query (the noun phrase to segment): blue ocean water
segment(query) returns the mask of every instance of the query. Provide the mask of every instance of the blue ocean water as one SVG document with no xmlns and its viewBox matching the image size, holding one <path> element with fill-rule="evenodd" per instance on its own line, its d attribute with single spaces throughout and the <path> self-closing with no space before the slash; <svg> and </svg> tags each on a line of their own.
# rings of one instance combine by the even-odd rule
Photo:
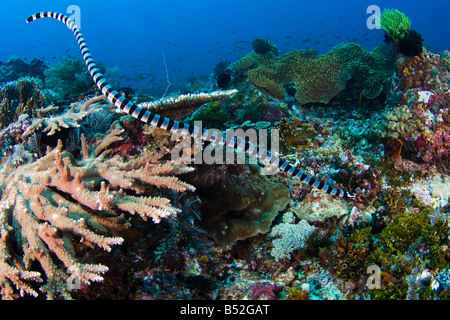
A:
<svg viewBox="0 0 450 320">
<path fill-rule="evenodd" d="M 450 11 L 450 2 L 438 0 L 420 1 L 379 1 L 353 0 L 343 1 L 261 0 L 257 1 L 245 0 L 214 1 L 208 0 L 183 1 L 179 0 L 137 0 L 117 1 L 57 0 L 29 1 L 1 1 L 0 8 L 3 14 L 0 24 L 2 30 L 0 60 L 6 62 L 12 55 L 29 60 L 35 57 L 42 58 L 49 64 L 56 62 L 63 56 L 81 57 L 78 47 L 69 30 L 56 21 L 49 19 L 26 24 L 25 20 L 28 16 L 40 11 L 55 11 L 71 15 L 72 11 L 67 12 L 69 6 L 77 6 L 80 11 L 80 26 L 95 59 L 111 67 L 117 67 L 117 78 L 121 87 L 127 86 L 147 91 L 156 96 L 162 95 L 170 80 L 172 91 L 194 77 L 208 77 L 220 61 L 236 61 L 252 50 L 251 41 L 256 38 L 270 39 L 283 53 L 296 49 L 312 48 L 323 54 L 341 42 L 356 42 L 370 50 L 383 41 L 383 31 L 366 27 L 370 14 L 366 10 L 371 5 L 376 5 L 382 10 L 386 8 L 396 8 L 405 13 L 412 21 L 412 27 L 420 32 L 425 40 L 424 46 L 437 53 L 450 48 L 450 22 L 447 16 Z"/>
</svg>

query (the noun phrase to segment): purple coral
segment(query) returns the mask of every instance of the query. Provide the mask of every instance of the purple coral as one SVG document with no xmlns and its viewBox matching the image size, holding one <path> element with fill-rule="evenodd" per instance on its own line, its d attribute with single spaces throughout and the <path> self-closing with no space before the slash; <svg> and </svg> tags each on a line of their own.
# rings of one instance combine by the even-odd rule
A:
<svg viewBox="0 0 450 320">
<path fill-rule="evenodd" d="M 249 288 L 252 292 L 251 296 L 249 298 L 252 300 L 262 300 L 260 299 L 269 300 L 275 300 L 275 291 L 277 290 L 277 286 L 275 284 L 268 282 L 256 282 L 251 284 Z"/>
</svg>

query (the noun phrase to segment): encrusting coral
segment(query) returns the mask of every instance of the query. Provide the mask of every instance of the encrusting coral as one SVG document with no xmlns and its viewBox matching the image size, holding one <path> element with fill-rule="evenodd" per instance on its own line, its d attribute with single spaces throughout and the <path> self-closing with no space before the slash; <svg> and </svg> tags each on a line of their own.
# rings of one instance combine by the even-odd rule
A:
<svg viewBox="0 0 450 320">
<path fill-rule="evenodd" d="M 101 264 L 82 263 L 75 257 L 76 238 L 83 245 L 91 246 L 95 245 L 110 252 L 111 246 L 123 243 L 123 238 L 109 235 L 126 227 L 127 223 L 123 216 L 124 212 L 140 215 L 144 220 L 150 218 L 156 223 L 164 218 L 177 213 L 179 209 L 171 206 L 169 199 L 148 195 L 151 186 L 179 191 L 192 190 L 192 186 L 179 180 L 173 175 L 191 171 L 189 167 L 182 167 L 171 162 L 161 163 L 162 152 L 144 150 L 140 156 L 127 161 L 118 155 L 111 158 L 104 157 L 110 152 L 108 148 L 121 132 L 120 128 L 113 126 L 103 140 L 89 147 L 82 134 L 82 160 L 76 161 L 71 153 L 63 150 L 63 145 L 60 140 L 56 147 L 34 162 L 28 163 L 16 168 L 5 165 L 0 173 L 0 184 L 3 190 L 0 205 L 1 236 L 0 241 L 0 282 L 2 299 L 12 299 L 25 294 L 38 296 L 35 285 L 29 284 L 29 280 L 40 282 L 47 280 L 40 287 L 40 291 L 46 294 L 47 298 L 70 297 L 69 281 L 75 278 L 84 283 L 103 280 L 101 275 L 109 269 Z M 35 261 L 41 266 L 36 269 Z"/>
</svg>

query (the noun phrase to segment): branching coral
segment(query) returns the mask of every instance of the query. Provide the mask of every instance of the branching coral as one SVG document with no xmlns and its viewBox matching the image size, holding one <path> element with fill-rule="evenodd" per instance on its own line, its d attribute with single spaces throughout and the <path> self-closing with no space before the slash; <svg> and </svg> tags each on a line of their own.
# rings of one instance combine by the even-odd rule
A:
<svg viewBox="0 0 450 320">
<path fill-rule="evenodd" d="M 386 128 L 387 132 L 386 135 L 388 136 L 397 138 L 399 136 L 408 138 L 417 134 L 418 124 L 411 111 L 407 106 L 399 106 L 392 109 L 393 110 L 387 109 L 384 113 L 385 118 L 387 121 Z"/>
<path fill-rule="evenodd" d="M 17 120 L 21 114 L 28 114 L 29 116 L 36 115 L 37 109 L 43 107 L 45 100 L 43 93 L 39 89 L 36 82 L 32 79 L 25 78 L 20 80 L 6 84 L 0 91 L 0 127 L 5 127 L 9 124 Z"/>
<path fill-rule="evenodd" d="M 40 290 L 50 298 L 62 296 L 66 298 L 70 297 L 69 280 L 76 278 L 83 284 L 102 280 L 101 274 L 109 270 L 106 266 L 81 262 L 75 255 L 77 246 L 76 239 L 83 245 L 91 246 L 95 245 L 107 251 L 114 245 L 122 243 L 122 238 L 107 235 L 127 226 L 121 213 L 139 214 L 145 220 L 150 218 L 156 223 L 166 217 L 176 214 L 180 210 L 171 206 L 169 199 L 148 195 L 151 186 L 179 191 L 192 190 L 192 186 L 182 182 L 172 175 L 191 171 L 191 169 L 178 166 L 171 162 L 161 163 L 162 153 L 144 151 L 141 156 L 126 162 L 120 157 L 106 158 L 108 143 L 98 143 L 88 147 L 82 138 L 83 159 L 77 162 L 70 153 L 63 151 L 61 141 L 50 153 L 35 161 L 21 166 L 14 170 L 10 167 L 5 165 L 1 173 L 0 180 L 3 192 L 0 202 L 0 218 L 2 225 L 0 244 L 0 283 L 3 299 L 17 298 L 17 288 L 20 294 L 39 295 L 28 280 L 41 281 L 46 279 L 46 283 L 40 286 Z M 113 133 L 107 134 L 104 140 L 117 137 L 116 131 L 113 127 Z M 35 261 L 41 266 L 36 269 Z M 73 274 L 69 278 L 67 271 Z M 37 271 L 43 270 L 43 275 Z"/>
</svg>

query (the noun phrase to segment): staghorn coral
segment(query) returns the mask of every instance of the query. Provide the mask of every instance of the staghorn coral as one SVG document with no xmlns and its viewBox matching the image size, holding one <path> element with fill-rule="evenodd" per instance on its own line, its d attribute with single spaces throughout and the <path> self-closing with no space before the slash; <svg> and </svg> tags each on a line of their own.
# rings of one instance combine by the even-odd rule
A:
<svg viewBox="0 0 450 320">
<path fill-rule="evenodd" d="M 55 108 L 52 106 L 45 108 L 38 109 L 36 117 L 31 120 L 31 122 L 22 133 L 22 139 L 26 140 L 29 137 L 36 132 L 46 133 L 47 136 L 52 136 L 64 129 L 77 128 L 81 126 L 82 121 L 93 113 L 103 110 L 107 114 L 107 111 L 98 107 L 97 103 L 104 100 L 104 96 L 94 96 L 96 97 L 79 102 L 71 104 L 69 109 L 65 110 L 61 113 L 55 114 Z M 87 125 L 93 125 L 88 118 L 88 122 Z M 109 118 L 106 114 L 104 119 Z"/>
<path fill-rule="evenodd" d="M 148 196 L 149 187 L 168 188 L 177 191 L 193 190 L 192 186 L 182 182 L 172 174 L 184 173 L 192 169 L 177 166 L 171 162 L 161 163 L 162 153 L 143 151 L 141 155 L 125 163 L 120 156 L 106 159 L 109 144 L 105 140 L 116 139 L 118 130 L 114 129 L 101 141 L 88 147 L 82 134 L 83 158 L 77 162 L 69 152 L 63 151 L 61 140 L 54 149 L 38 160 L 18 167 L 14 170 L 6 164 L 0 172 L 0 184 L 3 190 L 0 206 L 1 231 L 0 246 L 0 286 L 3 299 L 12 299 L 25 294 L 37 296 L 36 286 L 28 281 L 46 282 L 39 286 L 39 290 L 46 294 L 47 298 L 70 297 L 70 282 L 75 276 L 82 284 L 102 280 L 101 275 L 109 269 L 101 264 L 84 263 L 74 255 L 80 245 L 90 247 L 94 245 L 110 252 L 112 245 L 122 244 L 123 238 L 109 235 L 129 226 L 122 213 L 138 214 L 144 220 L 150 218 L 156 223 L 166 217 L 176 214 L 180 210 L 171 206 L 170 199 Z"/>
</svg>

